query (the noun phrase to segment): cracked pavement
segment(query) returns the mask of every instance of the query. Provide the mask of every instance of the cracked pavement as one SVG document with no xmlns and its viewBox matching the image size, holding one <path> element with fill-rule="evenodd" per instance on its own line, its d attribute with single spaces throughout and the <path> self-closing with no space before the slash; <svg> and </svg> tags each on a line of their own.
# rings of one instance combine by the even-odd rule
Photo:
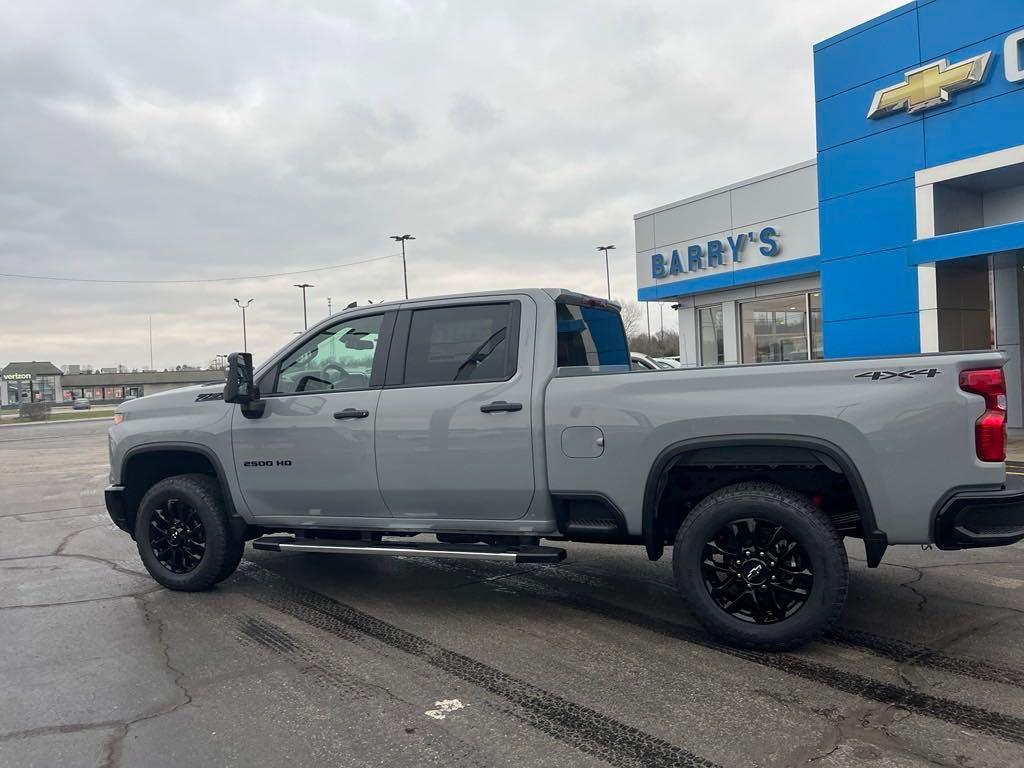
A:
<svg viewBox="0 0 1024 768">
<path fill-rule="evenodd" d="M 0 429 L 0 732 L 0 766 L 337 766 L 497 766 L 515 762 L 533 766 L 891 766 L 1024 767 L 1024 547 L 950 553 L 893 547 L 879 570 L 867 570 L 859 542 L 850 542 L 851 582 L 848 610 L 839 629 L 800 653 L 766 654 L 724 648 L 708 638 L 683 609 L 672 585 L 670 560 L 650 564 L 639 548 L 570 544 L 568 561 L 558 566 L 257 553 L 250 549 L 238 573 L 207 594 L 164 591 L 147 576 L 129 537 L 112 527 L 101 504 L 107 461 L 104 423 L 67 423 Z"/>
</svg>

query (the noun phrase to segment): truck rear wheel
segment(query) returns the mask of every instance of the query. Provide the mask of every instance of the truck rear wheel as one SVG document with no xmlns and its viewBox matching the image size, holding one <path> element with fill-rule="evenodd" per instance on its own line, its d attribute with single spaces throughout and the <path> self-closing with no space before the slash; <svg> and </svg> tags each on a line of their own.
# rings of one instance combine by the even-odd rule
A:
<svg viewBox="0 0 1024 768">
<path fill-rule="evenodd" d="M 835 625 L 845 604 L 848 586 L 848 562 L 842 540 L 826 516 L 802 495 L 773 484 L 752 482 L 729 486 L 706 497 L 684 518 L 674 545 L 673 567 L 676 584 L 693 613 L 711 633 L 730 643 L 751 649 L 782 650 L 802 646 Z"/>
<path fill-rule="evenodd" d="M 140 556 L 150 575 L 163 586 L 179 591 L 200 591 L 208 589 L 231 574 L 238 565 L 244 543 L 234 538 L 229 526 L 217 483 L 206 474 L 186 474 L 167 478 L 156 483 L 143 497 L 136 518 L 135 535 Z"/>
</svg>

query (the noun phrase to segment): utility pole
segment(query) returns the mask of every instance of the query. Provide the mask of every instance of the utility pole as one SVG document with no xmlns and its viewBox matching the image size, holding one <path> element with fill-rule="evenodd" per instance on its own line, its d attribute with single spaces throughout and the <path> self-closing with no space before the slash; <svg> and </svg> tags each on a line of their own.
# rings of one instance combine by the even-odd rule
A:
<svg viewBox="0 0 1024 768">
<path fill-rule="evenodd" d="M 332 299 L 331 297 L 327 297 L 328 311 L 328 316 L 329 318 L 332 314 Z"/>
<path fill-rule="evenodd" d="M 610 277 L 609 257 L 608 252 L 617 248 L 615 245 L 606 245 L 604 246 L 598 246 L 597 250 L 604 252 L 606 263 L 607 299 L 611 300 Z"/>
<path fill-rule="evenodd" d="M 150 358 L 150 371 L 154 370 L 153 344 L 152 325 L 152 316 L 149 316 L 149 336 Z"/>
<path fill-rule="evenodd" d="M 302 289 L 303 299 L 303 308 L 304 326 L 304 330 L 308 328 L 306 294 L 307 289 L 316 286 L 306 283 L 301 284 L 296 284 L 293 286 Z"/>
<path fill-rule="evenodd" d="M 243 328 L 243 352 L 247 352 L 246 318 L 246 310 L 253 301 L 255 299 L 251 298 L 243 305 L 237 297 L 233 300 L 240 308 L 242 312 Z"/>
<path fill-rule="evenodd" d="M 647 335 L 649 341 L 651 337 L 650 310 L 650 302 L 645 302 L 647 318 Z"/>
<path fill-rule="evenodd" d="M 408 233 L 403 235 L 394 235 L 389 238 L 401 243 L 402 251 L 403 274 L 404 290 L 405 299 L 409 299 L 407 276 L 406 254 L 405 243 L 408 240 L 417 239 Z"/>
</svg>

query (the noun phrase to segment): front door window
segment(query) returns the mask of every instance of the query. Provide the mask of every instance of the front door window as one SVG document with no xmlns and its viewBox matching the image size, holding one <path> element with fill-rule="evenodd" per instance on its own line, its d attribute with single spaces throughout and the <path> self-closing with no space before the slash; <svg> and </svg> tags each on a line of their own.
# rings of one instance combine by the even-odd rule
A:
<svg viewBox="0 0 1024 768">
<path fill-rule="evenodd" d="M 307 392 L 348 391 L 368 388 L 378 347 L 378 339 L 383 319 L 383 314 L 346 320 L 323 329 L 286 357 L 279 366 L 274 387 L 268 394 L 297 394 Z"/>
</svg>

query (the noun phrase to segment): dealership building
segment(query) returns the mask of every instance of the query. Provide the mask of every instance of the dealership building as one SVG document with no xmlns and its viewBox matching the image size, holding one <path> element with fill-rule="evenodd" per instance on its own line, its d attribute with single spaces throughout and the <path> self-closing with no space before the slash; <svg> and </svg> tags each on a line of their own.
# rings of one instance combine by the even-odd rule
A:
<svg viewBox="0 0 1024 768">
<path fill-rule="evenodd" d="M 1000 348 L 1010 355 L 1007 374 L 1011 397 L 1011 424 L 1021 427 L 1024 410 L 1021 355 L 1024 269 L 1024 2 L 1016 0 L 917 0 L 814 46 L 817 158 L 635 215 L 638 299 L 677 305 L 682 360 L 689 365 L 710 366 L 811 359 Z"/>
</svg>

